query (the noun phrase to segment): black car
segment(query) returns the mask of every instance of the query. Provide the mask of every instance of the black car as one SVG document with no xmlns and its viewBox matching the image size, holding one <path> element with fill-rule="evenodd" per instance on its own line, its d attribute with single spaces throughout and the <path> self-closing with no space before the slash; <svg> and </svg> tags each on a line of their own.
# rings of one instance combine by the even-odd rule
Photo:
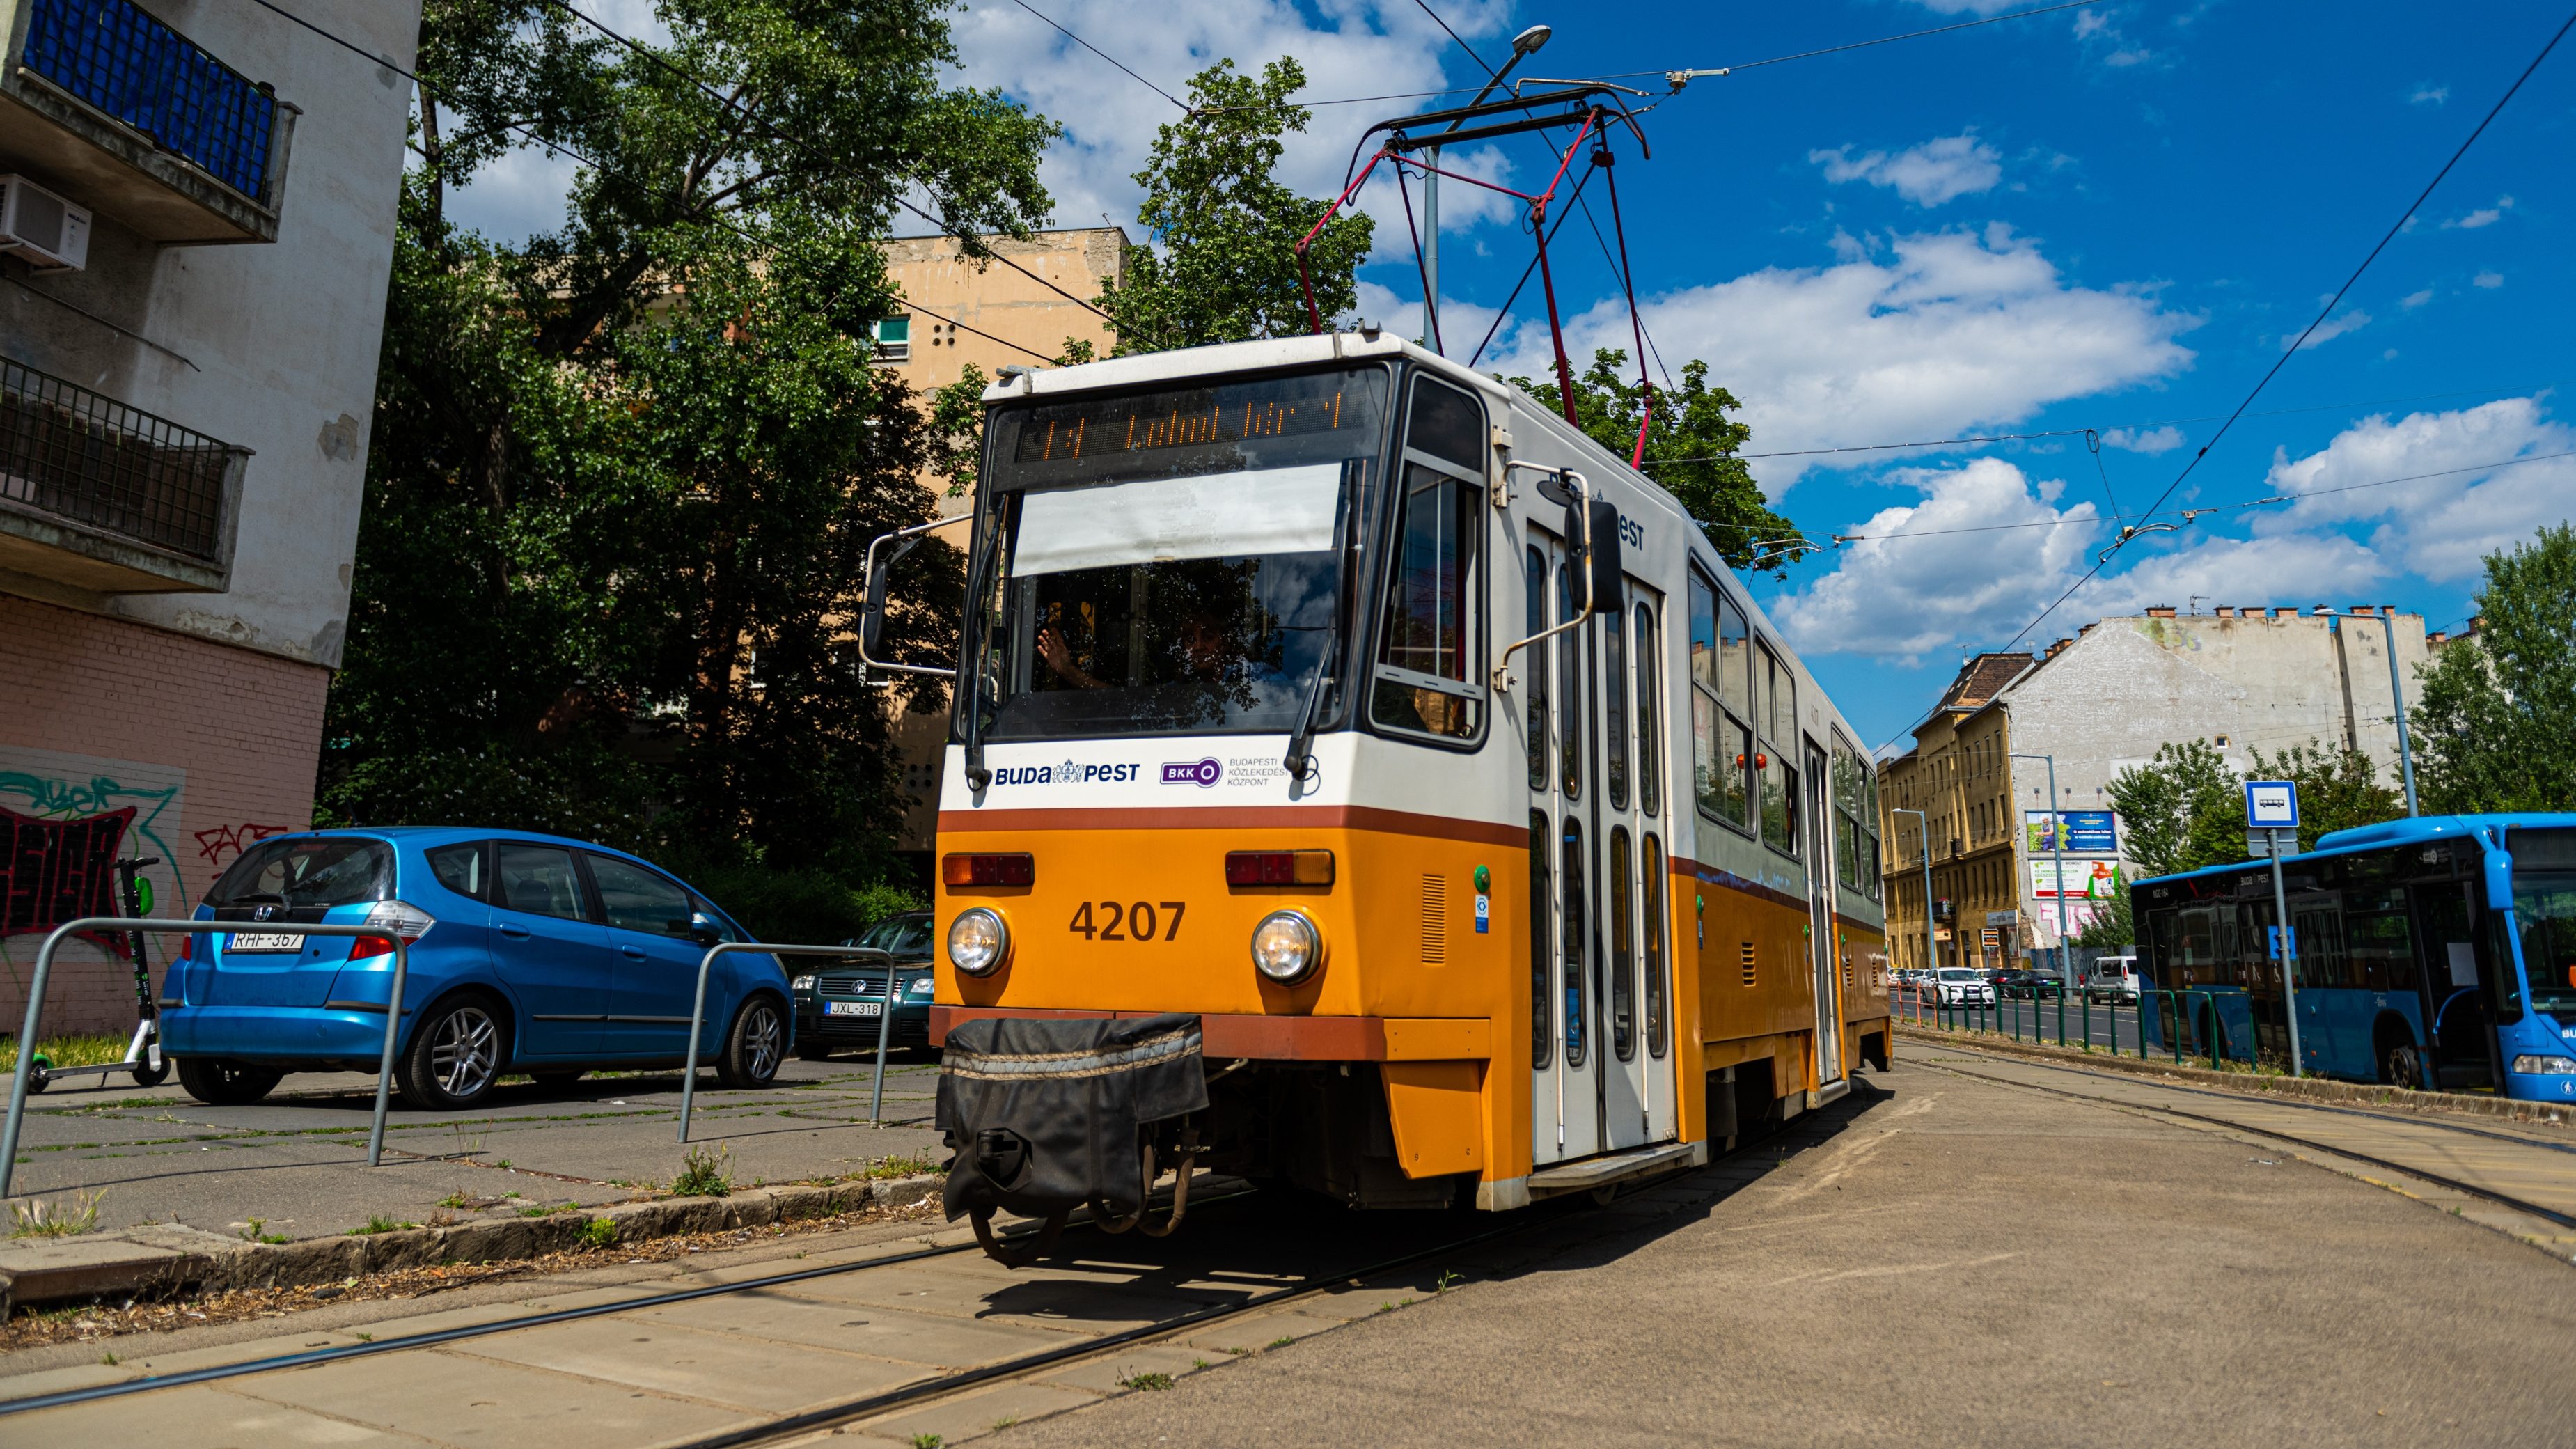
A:
<svg viewBox="0 0 2576 1449">
<path fill-rule="evenodd" d="M 888 918 L 843 943 L 853 948 L 850 958 L 811 958 L 812 966 L 792 979 L 796 1016 L 797 1055 L 813 1061 L 841 1053 L 875 1051 L 887 997 L 887 977 L 891 969 L 895 991 L 891 1029 L 885 1039 L 890 1048 L 920 1048 L 929 1046 L 929 1011 L 933 990 L 931 916 L 926 912 L 908 912 Z"/>
<path fill-rule="evenodd" d="M 2002 972 L 1998 985 L 2000 993 L 2007 998 L 2038 1000 L 2045 998 L 2059 998 L 2065 994 L 2062 980 L 2052 973 L 2023 969 Z"/>
</svg>

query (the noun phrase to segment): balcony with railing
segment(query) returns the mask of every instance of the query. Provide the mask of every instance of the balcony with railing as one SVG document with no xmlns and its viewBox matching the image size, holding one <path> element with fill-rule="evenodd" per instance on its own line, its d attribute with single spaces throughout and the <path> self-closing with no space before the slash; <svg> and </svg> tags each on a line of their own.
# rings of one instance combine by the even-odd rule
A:
<svg viewBox="0 0 2576 1449">
<path fill-rule="evenodd" d="M 209 437 L 34 369 L 0 359 L 0 570 L 86 594 L 219 591 L 227 587 L 239 488 L 250 450 Z"/>
<path fill-rule="evenodd" d="M 132 0 L 0 0 L 0 170 L 16 171 L 154 241 L 192 243 L 273 241 L 295 108 Z"/>
</svg>

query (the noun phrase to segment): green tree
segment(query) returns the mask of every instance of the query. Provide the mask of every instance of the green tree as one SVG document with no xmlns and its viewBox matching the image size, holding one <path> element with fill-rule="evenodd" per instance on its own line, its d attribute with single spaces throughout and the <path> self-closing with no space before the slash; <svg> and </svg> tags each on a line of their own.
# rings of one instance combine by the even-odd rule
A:
<svg viewBox="0 0 2576 1449">
<path fill-rule="evenodd" d="M 1304 131 L 1311 113 L 1288 99 L 1306 83 L 1300 63 L 1285 57 L 1268 63 L 1258 78 L 1237 73 L 1230 58 L 1202 71 L 1190 81 L 1188 116 L 1160 127 L 1146 167 L 1132 178 L 1146 191 L 1139 217 L 1151 243 L 1130 255 L 1125 282 L 1112 282 L 1094 302 L 1113 319 L 1120 354 L 1307 333 L 1311 324 L 1294 249 L 1334 199 L 1302 196 L 1274 179 L 1286 133 Z M 1357 306 L 1355 271 L 1370 249 L 1373 227 L 1365 213 L 1344 212 L 1318 234 L 1308 254 L 1315 306 L 1328 325 Z"/>
<path fill-rule="evenodd" d="M 423 16 L 417 158 L 403 190 L 345 665 L 331 696 L 321 795 L 326 819 L 542 826 L 656 852 L 724 898 L 727 882 L 804 881 L 771 893 L 797 901 L 796 932 L 853 927 L 889 898 L 866 890 L 884 874 L 902 804 L 889 763 L 887 702 L 935 708 L 937 691 L 862 679 L 847 642 L 865 546 L 879 532 L 934 516 L 921 474 L 951 465 L 956 442 L 873 357 L 872 324 L 901 310 L 877 247 L 901 193 L 920 197 L 976 253 L 983 232 L 1025 233 L 1047 208 L 1034 165 L 1053 127 L 993 94 L 942 86 L 955 57 L 938 0 L 660 0 L 669 45 L 629 50 L 539 0 L 431 0 Z M 461 232 L 446 218 L 446 195 L 528 143 L 580 157 L 564 227 L 517 244 Z M 887 647 L 928 657 L 954 651 L 955 552 L 934 541 L 915 554 Z"/>
<path fill-rule="evenodd" d="M 2542 528 L 2533 540 L 2488 556 L 2476 606 L 2485 623 L 2476 634 L 2446 647 L 2429 666 L 2419 669 L 2420 698 L 2412 714 L 2420 791 L 2426 809 L 2439 813 L 2576 810 L 2576 528 L 2560 525 Z"/>
<path fill-rule="evenodd" d="M 2240 780 L 2205 739 L 2161 744 L 2149 764 L 2123 770 L 2109 785 L 2107 794 L 2125 829 L 2127 857 L 2136 863 L 2142 876 L 2165 875 L 2244 858 L 2245 841 Z"/>
<path fill-rule="evenodd" d="M 2299 851 L 2312 850 L 2324 834 L 2403 817 L 2403 796 L 2383 779 L 2366 754 L 2349 746 L 2330 750 L 2314 740 L 2304 746 L 2292 746 L 2268 758 L 2258 749 L 2251 751 L 2253 769 L 2247 778 L 2292 781 L 2297 785 L 2302 823 L 2297 833 Z"/>
<path fill-rule="evenodd" d="M 1636 455 L 1641 426 L 1646 431 L 1642 471 L 1673 493 L 1729 565 L 1779 573 L 1804 551 L 1778 545 L 1802 539 L 1796 527 L 1768 506 L 1767 497 L 1737 454 L 1750 437 L 1750 427 L 1726 415 L 1741 405 L 1726 389 L 1707 385 L 1708 364 L 1696 359 L 1685 364 L 1679 388 L 1653 388 L 1650 402 L 1647 386 L 1627 375 L 1628 354 L 1622 349 L 1597 349 L 1589 368 L 1575 380 L 1575 417 L 1584 432 L 1624 461 Z M 1563 408 L 1557 383 L 1515 377 L 1509 381 L 1553 410 Z"/>
</svg>

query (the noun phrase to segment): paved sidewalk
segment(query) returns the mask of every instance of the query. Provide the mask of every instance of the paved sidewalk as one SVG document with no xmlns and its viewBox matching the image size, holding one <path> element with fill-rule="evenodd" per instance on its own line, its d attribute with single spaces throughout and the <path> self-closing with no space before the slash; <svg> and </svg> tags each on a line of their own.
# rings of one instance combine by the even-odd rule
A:
<svg viewBox="0 0 2576 1449">
<path fill-rule="evenodd" d="M 305 1238 L 342 1234 L 377 1217 L 418 1224 L 569 1203 L 590 1207 L 643 1197 L 681 1171 L 687 1150 L 675 1139 L 682 1080 L 675 1071 L 593 1074 L 566 1088 L 505 1082 L 483 1110 L 459 1115 L 418 1111 L 396 1099 L 388 1118 L 384 1167 L 364 1163 L 375 1079 L 357 1074 L 297 1074 L 261 1103 L 245 1107 L 207 1107 L 170 1083 L 158 1088 L 55 1089 L 30 1099 L 14 1185 L 17 1195 L 68 1204 L 76 1191 L 97 1204 L 99 1231 L 170 1221 L 217 1233 Z M 826 1181 L 861 1172 L 874 1160 L 945 1157 L 930 1121 L 937 1068 L 925 1052 L 889 1060 L 884 1128 L 869 1127 L 870 1061 L 788 1062 L 773 1087 L 748 1093 L 723 1090 L 710 1070 L 699 1074 L 692 1145 L 723 1154 L 737 1185 Z"/>
</svg>

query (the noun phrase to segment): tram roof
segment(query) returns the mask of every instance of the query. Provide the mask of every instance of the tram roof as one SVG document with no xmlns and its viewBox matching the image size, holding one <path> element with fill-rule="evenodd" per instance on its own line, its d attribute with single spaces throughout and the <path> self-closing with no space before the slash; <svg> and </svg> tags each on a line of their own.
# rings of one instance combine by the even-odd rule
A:
<svg viewBox="0 0 2576 1449">
<path fill-rule="evenodd" d="M 2576 813 L 2509 813 L 2425 816 L 2393 820 L 2321 835 L 2315 850 L 2284 857 L 2288 861 L 2309 860 L 2413 843 L 2463 837 L 2485 837 L 2492 845 L 2502 839 L 2486 832 L 2522 828 L 2576 828 Z M 2262 862 L 2247 860 L 2139 880 L 2137 886 L 2237 873 Z"/>
<path fill-rule="evenodd" d="M 1220 344 L 1116 357 L 1061 367 L 1042 367 L 1016 372 L 988 387 L 983 396 L 988 403 L 1028 397 L 1167 383 L 1199 377 L 1371 358 L 1403 357 L 1499 400 L 1509 401 L 1513 390 L 1499 381 L 1385 332 L 1341 332 Z"/>
</svg>

